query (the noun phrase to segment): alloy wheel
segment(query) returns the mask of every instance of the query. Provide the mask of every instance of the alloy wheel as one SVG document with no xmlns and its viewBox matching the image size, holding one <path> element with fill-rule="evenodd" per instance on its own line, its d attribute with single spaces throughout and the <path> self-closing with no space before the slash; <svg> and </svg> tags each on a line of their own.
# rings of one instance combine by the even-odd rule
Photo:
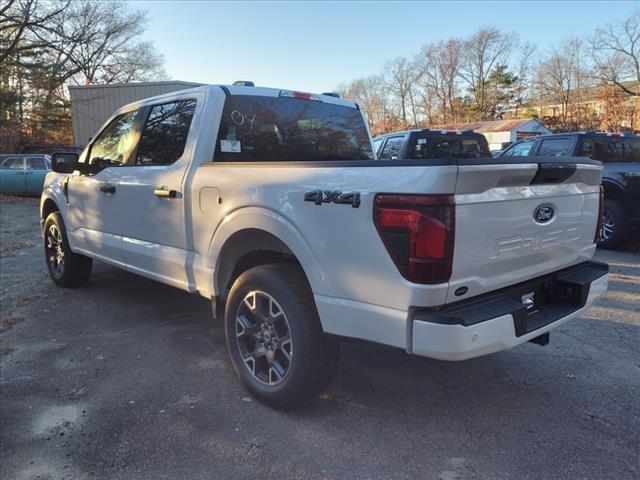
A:
<svg viewBox="0 0 640 480">
<path fill-rule="evenodd" d="M 604 210 L 601 229 L 600 234 L 600 241 L 603 242 L 608 240 L 613 234 L 615 229 L 615 225 L 613 215 L 611 215 L 611 212 L 606 209 Z"/>
<path fill-rule="evenodd" d="M 60 229 L 55 225 L 50 225 L 46 235 L 46 247 L 47 259 L 52 269 L 57 275 L 61 275 L 64 269 L 65 256 L 63 239 Z"/>
<path fill-rule="evenodd" d="M 266 292 L 255 290 L 246 294 L 239 306 L 236 315 L 235 330 L 237 343 L 243 363 L 249 372 L 261 383 L 272 386 L 279 384 L 284 380 L 288 373 L 291 365 L 293 354 L 293 345 L 289 323 L 285 312 L 276 300 Z"/>
</svg>

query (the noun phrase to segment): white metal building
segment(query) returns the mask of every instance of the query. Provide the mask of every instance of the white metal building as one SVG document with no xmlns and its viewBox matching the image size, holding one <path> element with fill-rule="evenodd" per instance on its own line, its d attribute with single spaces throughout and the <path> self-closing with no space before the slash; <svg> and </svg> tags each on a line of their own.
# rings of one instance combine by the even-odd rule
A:
<svg viewBox="0 0 640 480">
<path fill-rule="evenodd" d="M 183 81 L 161 81 L 159 82 L 145 82 L 137 83 L 73 86 L 69 87 L 72 112 L 72 119 L 74 134 L 74 144 L 85 146 L 108 118 L 118 109 L 124 105 L 135 101 L 169 92 L 196 87 L 203 84 Z"/>
</svg>

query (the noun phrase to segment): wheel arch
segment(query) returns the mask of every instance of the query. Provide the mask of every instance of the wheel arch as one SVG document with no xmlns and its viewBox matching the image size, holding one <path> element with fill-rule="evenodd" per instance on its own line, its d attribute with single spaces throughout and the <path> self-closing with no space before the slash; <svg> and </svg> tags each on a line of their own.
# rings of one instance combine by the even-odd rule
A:
<svg viewBox="0 0 640 480">
<path fill-rule="evenodd" d="M 277 262 L 287 262 L 296 264 L 301 268 L 312 291 L 316 291 L 323 278 L 322 271 L 310 247 L 302 235 L 289 220 L 274 211 L 258 207 L 247 207 L 228 214 L 217 229 L 210 244 L 208 257 L 214 273 L 214 287 L 217 309 L 222 307 L 231 284 L 243 271 L 261 264 Z"/>
<path fill-rule="evenodd" d="M 605 199 L 619 201 L 623 201 L 625 194 L 625 190 L 623 186 L 617 182 L 613 180 L 605 178 L 602 183 L 604 190 Z"/>
<path fill-rule="evenodd" d="M 53 212 L 60 212 L 60 209 L 57 204 L 55 200 L 50 197 L 46 197 L 42 202 L 41 209 L 41 219 L 44 220 Z"/>
<path fill-rule="evenodd" d="M 226 293 L 235 279 L 243 272 L 255 266 L 275 262 L 288 262 L 300 265 L 299 260 L 287 245 L 274 235 L 264 230 L 253 228 L 246 228 L 231 235 L 224 244 L 219 254 L 215 276 L 216 290 L 222 297 L 226 297 Z"/>
</svg>

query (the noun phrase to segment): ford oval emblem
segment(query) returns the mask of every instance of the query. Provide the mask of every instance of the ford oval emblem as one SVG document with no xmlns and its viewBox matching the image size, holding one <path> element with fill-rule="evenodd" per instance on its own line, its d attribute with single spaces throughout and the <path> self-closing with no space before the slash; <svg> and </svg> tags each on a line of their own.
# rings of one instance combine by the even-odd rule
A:
<svg viewBox="0 0 640 480">
<path fill-rule="evenodd" d="M 542 224 L 548 223 L 554 216 L 555 212 L 553 207 L 549 204 L 542 204 L 535 209 L 533 217 L 536 222 Z"/>
</svg>

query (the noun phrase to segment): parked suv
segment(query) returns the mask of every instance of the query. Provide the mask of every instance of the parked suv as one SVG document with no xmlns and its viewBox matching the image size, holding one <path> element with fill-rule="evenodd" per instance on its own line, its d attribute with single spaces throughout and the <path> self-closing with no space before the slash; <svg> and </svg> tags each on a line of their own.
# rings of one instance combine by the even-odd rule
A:
<svg viewBox="0 0 640 480">
<path fill-rule="evenodd" d="M 339 353 L 338 337 L 352 337 L 402 348 L 409 353 L 446 360 L 461 360 L 496 352 L 529 341 L 546 344 L 550 330 L 579 315 L 606 289 L 608 265 L 592 262 L 599 217 L 601 164 L 596 160 L 543 158 L 518 164 L 509 159 L 469 158 L 464 148 L 483 148 L 479 139 L 456 135 L 456 155 L 407 161 L 375 160 L 370 135 L 362 111 L 355 103 L 332 96 L 245 86 L 206 86 L 147 99 L 122 107 L 109 119 L 80 156 L 53 154 L 53 173 L 47 176 L 40 208 L 48 272 L 55 283 L 69 288 L 89 281 L 93 258 L 210 299 L 216 318 L 223 320 L 231 362 L 245 385 L 260 400 L 279 407 L 291 405 L 322 390 L 336 370 Z M 428 133 L 425 144 L 418 135 L 415 147 L 431 144 Z M 562 176 L 568 162 L 575 174 Z"/>
<path fill-rule="evenodd" d="M 546 135 L 520 141 L 512 145 L 498 155 L 499 157 L 522 156 L 571 156 L 586 157 L 601 161 L 604 165 L 603 174 L 603 184 L 605 199 L 601 235 L 598 245 L 607 249 L 615 249 L 627 242 L 631 228 L 640 226 L 640 136 L 627 134 L 592 132 L 569 133 Z"/>
<path fill-rule="evenodd" d="M 475 158 L 492 156 L 486 138 L 481 134 L 468 130 L 464 131 L 452 130 L 435 130 L 424 129 L 397 132 L 374 137 L 373 144 L 379 160 L 420 160 L 454 158 Z"/>
</svg>

